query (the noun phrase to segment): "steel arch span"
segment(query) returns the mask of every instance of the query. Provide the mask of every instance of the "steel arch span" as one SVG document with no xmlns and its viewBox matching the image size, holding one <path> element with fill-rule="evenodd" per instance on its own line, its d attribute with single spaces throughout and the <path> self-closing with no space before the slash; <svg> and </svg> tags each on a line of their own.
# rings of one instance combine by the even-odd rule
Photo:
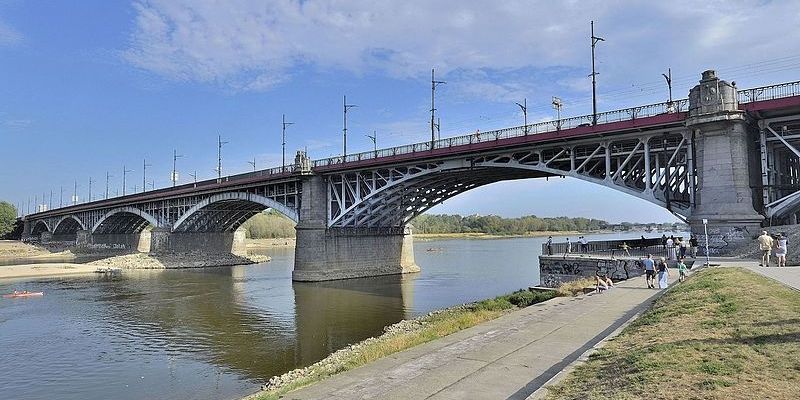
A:
<svg viewBox="0 0 800 400">
<path fill-rule="evenodd" d="M 172 232 L 233 232 L 248 219 L 268 208 L 274 209 L 297 223 L 299 218 L 297 210 L 289 207 L 271 198 L 252 193 L 242 192 L 229 192 L 213 195 L 200 201 L 184 213 L 181 217 L 176 220 L 172 227 Z"/>
<path fill-rule="evenodd" d="M 419 164 L 345 172 L 328 176 L 328 227 L 401 227 L 425 211 L 449 198 L 474 188 L 499 181 L 554 176 L 566 176 L 605 186 L 645 200 L 665 208 L 683 218 L 690 213 L 697 184 L 692 157 L 691 134 L 686 128 L 678 128 L 625 135 L 612 138 L 602 138 L 494 152 Z"/>
<path fill-rule="evenodd" d="M 58 220 L 55 224 L 52 232 L 55 234 L 68 233 L 74 233 L 80 230 L 86 230 L 85 224 L 81 219 L 74 215 L 65 215 Z"/>
<path fill-rule="evenodd" d="M 146 226 L 150 225 L 154 227 L 158 226 L 158 220 L 152 215 L 147 212 L 134 207 L 127 206 L 113 209 L 107 212 L 96 221 L 92 227 L 91 233 L 109 234 L 116 233 L 140 233 Z"/>
</svg>

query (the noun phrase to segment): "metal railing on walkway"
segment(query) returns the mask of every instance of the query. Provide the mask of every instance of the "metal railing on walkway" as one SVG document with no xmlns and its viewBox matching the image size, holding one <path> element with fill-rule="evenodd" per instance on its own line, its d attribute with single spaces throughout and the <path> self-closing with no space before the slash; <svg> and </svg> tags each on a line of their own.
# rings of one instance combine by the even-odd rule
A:
<svg viewBox="0 0 800 400">
<path fill-rule="evenodd" d="M 609 257 L 645 257 L 649 255 L 668 258 L 670 248 L 663 242 L 662 238 L 640 238 L 638 239 L 631 239 L 600 241 L 592 241 L 582 244 L 579 242 L 565 242 L 553 243 L 549 245 L 546 243 L 542 243 L 542 255 L 565 255 L 569 254 L 578 255 L 591 255 Z M 676 254 L 679 253 L 679 248 L 673 244 Z M 683 237 L 677 237 L 680 241 L 684 241 Z"/>
</svg>

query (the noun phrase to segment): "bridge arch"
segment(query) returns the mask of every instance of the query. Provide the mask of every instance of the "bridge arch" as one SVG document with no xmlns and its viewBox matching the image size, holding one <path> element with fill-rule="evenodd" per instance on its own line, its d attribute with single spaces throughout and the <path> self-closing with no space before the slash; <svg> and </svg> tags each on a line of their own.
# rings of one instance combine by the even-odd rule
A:
<svg viewBox="0 0 800 400">
<path fill-rule="evenodd" d="M 37 236 L 44 232 L 52 232 L 46 220 L 39 220 L 34 223 L 32 230 L 31 228 L 31 235 L 36 236 Z"/>
<path fill-rule="evenodd" d="M 172 226 L 172 232 L 232 232 L 239 228 L 246 220 L 268 208 L 274 209 L 297 223 L 299 218 L 297 211 L 286 206 L 277 201 L 267 197 L 247 192 L 229 192 L 213 195 L 201 201 L 186 211 Z"/>
<path fill-rule="evenodd" d="M 79 230 L 86 230 L 85 224 L 77 217 L 73 215 L 67 215 L 62 217 L 61 217 L 55 225 L 53 232 L 53 234 L 75 234 Z"/>
<path fill-rule="evenodd" d="M 158 222 L 156 218 L 150 214 L 135 207 L 121 207 L 110 210 L 99 219 L 92 227 L 92 233 L 103 234 L 132 233 L 139 233 L 149 225 L 157 228 Z"/>
<path fill-rule="evenodd" d="M 687 131 L 677 130 L 589 142 L 579 142 L 500 152 L 408 166 L 339 173 L 328 176 L 329 227 L 399 227 L 441 202 L 471 189 L 499 181 L 559 176 L 570 177 L 611 188 L 661 206 L 681 218 L 680 213 L 688 214 L 693 200 L 693 192 L 696 180 L 690 158 L 691 149 L 688 145 Z"/>
</svg>

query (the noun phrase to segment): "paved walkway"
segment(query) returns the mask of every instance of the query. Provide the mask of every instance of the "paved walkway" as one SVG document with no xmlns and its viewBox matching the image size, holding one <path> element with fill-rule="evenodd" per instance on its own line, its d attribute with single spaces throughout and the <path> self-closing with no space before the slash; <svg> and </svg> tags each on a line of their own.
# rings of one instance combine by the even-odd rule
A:
<svg viewBox="0 0 800 400">
<path fill-rule="evenodd" d="M 791 266 L 778 268 L 773 264 L 769 267 L 760 267 L 757 261 L 751 261 L 736 259 L 727 259 L 722 258 L 711 260 L 712 264 L 717 263 L 727 267 L 742 267 L 750 270 L 794 288 L 800 291 L 800 266 Z"/>
<path fill-rule="evenodd" d="M 643 311 L 660 291 L 646 288 L 643 276 L 619 284 L 607 293 L 570 298 L 558 298 L 514 312 L 499 318 L 393 355 L 328 379 L 315 385 L 287 394 L 284 398 L 291 399 L 524 399 L 564 368 L 639 312 Z M 677 273 L 673 270 L 672 279 L 676 279 Z"/>
</svg>

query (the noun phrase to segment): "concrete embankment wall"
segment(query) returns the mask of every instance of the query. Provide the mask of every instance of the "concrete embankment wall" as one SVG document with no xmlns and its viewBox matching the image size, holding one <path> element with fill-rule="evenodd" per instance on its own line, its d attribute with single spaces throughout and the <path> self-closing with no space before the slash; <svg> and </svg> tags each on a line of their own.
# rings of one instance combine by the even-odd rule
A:
<svg viewBox="0 0 800 400">
<path fill-rule="evenodd" d="M 644 274 L 643 266 L 638 259 L 624 258 L 615 259 L 584 256 L 540 256 L 540 286 L 556 287 L 565 282 L 578 280 L 589 277 L 594 277 L 596 273 L 606 274 L 614 281 L 627 279 Z"/>
</svg>

